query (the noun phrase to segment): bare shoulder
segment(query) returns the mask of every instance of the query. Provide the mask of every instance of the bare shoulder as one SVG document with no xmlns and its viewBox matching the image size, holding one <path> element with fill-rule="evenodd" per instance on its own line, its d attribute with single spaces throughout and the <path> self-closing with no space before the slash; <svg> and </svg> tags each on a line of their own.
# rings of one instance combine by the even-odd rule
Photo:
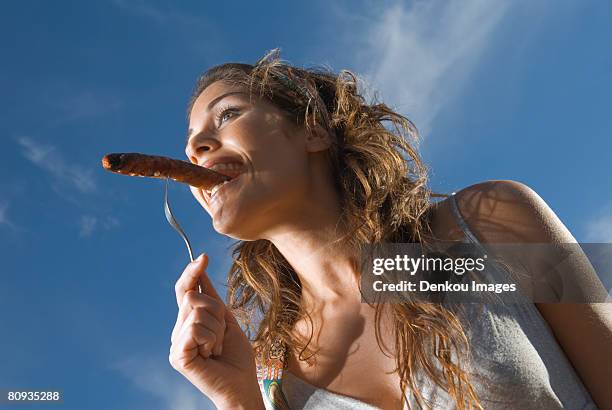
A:
<svg viewBox="0 0 612 410">
<path fill-rule="evenodd" d="M 469 186 L 456 193 L 457 205 L 467 224 L 482 243 L 576 243 L 575 239 L 551 208 L 535 190 L 523 183 L 510 180 L 492 180 Z M 579 374 L 597 404 L 602 408 L 612 408 L 612 392 L 604 380 L 610 380 L 612 376 L 612 367 L 609 360 L 605 364 L 601 358 L 612 358 L 612 309 L 608 303 L 540 303 L 536 306 L 550 327 L 562 348 Z M 606 292 L 586 257 L 574 258 L 572 264 L 568 264 L 569 273 L 563 280 L 563 293 L 578 291 L 605 297 Z M 545 267 L 537 265 L 531 272 L 543 272 Z"/>
<path fill-rule="evenodd" d="M 536 191 L 524 183 L 512 180 L 490 180 L 467 186 L 456 193 L 457 205 L 464 218 L 478 239 L 485 243 L 528 242 L 539 243 L 573 243 L 577 241 L 550 207 Z"/>
</svg>

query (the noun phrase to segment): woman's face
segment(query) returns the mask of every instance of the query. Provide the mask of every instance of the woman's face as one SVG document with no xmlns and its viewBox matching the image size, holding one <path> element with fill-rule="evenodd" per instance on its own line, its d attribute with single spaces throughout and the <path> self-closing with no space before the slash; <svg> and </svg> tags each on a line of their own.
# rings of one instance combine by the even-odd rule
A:
<svg viewBox="0 0 612 410">
<path fill-rule="evenodd" d="M 242 240 L 254 240 L 267 237 L 292 219 L 300 217 L 300 209 L 309 203 L 309 195 L 312 191 L 313 163 L 309 153 L 322 152 L 330 144 L 325 144 L 325 136 L 307 138 L 306 131 L 289 121 L 280 109 L 263 99 L 249 101 L 248 93 L 241 87 L 218 81 L 206 87 L 196 100 L 191 111 L 186 154 L 192 163 L 221 172 L 236 178 L 212 193 L 198 188 L 190 187 L 194 197 L 211 216 L 215 231 Z"/>
</svg>

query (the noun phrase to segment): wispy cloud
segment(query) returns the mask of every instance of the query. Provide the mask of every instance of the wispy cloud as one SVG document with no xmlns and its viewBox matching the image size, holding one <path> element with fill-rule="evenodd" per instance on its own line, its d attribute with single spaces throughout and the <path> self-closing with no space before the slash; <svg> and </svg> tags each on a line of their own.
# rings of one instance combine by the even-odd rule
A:
<svg viewBox="0 0 612 410">
<path fill-rule="evenodd" d="M 595 216 L 586 223 L 585 230 L 585 242 L 602 243 L 612 243 L 612 204 L 607 204 L 599 214 Z"/>
<path fill-rule="evenodd" d="M 175 50 L 177 46 L 184 47 L 184 53 L 206 58 L 226 51 L 223 35 L 225 31 L 224 27 L 219 27 L 214 18 L 210 18 L 206 12 L 194 12 L 194 10 L 183 10 L 178 7 L 183 3 L 177 2 L 163 2 L 155 4 L 144 0 L 113 0 L 112 2 L 121 13 L 151 23 L 164 32 L 164 37 L 172 40 L 171 49 Z M 207 41 L 193 41 L 198 38 Z M 160 46 L 160 51 L 165 48 Z"/>
<path fill-rule="evenodd" d="M 76 164 L 72 164 L 67 162 L 56 147 L 35 141 L 28 137 L 21 137 L 16 140 L 21 146 L 24 157 L 37 166 L 51 175 L 57 183 L 67 184 L 83 193 L 89 193 L 96 191 L 96 185 L 92 175 L 92 170 L 85 169 Z"/>
<path fill-rule="evenodd" d="M 462 1 L 413 1 L 408 5 L 399 1 L 388 7 L 372 7 L 381 13 L 359 21 L 363 35 L 356 44 L 355 53 L 357 67 L 365 67 L 364 80 L 381 93 L 382 99 L 413 120 L 423 136 L 431 131 L 433 121 L 443 106 L 457 94 L 476 66 L 482 53 L 493 43 L 493 35 L 509 8 L 510 2 L 498 0 L 466 0 Z"/>
<path fill-rule="evenodd" d="M 167 357 L 149 357 L 139 354 L 114 363 L 110 365 L 111 369 L 117 371 L 137 387 L 158 398 L 163 401 L 165 405 L 159 408 L 178 410 L 216 409 L 214 405 L 194 386 L 169 365 Z"/>
<path fill-rule="evenodd" d="M 4 224 L 8 222 L 7 211 L 8 207 L 8 203 L 3 201 L 1 202 L 0 203 L 0 224 Z"/>
<path fill-rule="evenodd" d="M 201 20 L 192 15 L 189 14 L 170 7 L 161 8 L 151 3 L 140 0 L 113 0 L 114 4 L 121 9 L 129 13 L 143 17 L 160 24 L 171 22 L 179 23 L 185 25 L 195 24 L 202 21 Z"/>
<path fill-rule="evenodd" d="M 610 296 L 608 301 L 612 302 L 612 272 L 609 270 L 612 265 L 612 203 L 605 205 L 601 211 L 587 222 L 585 226 L 585 238 L 584 242 L 597 243 L 606 243 L 611 245 L 600 245 L 596 248 L 599 252 L 596 256 L 596 261 L 600 266 L 597 271 L 604 285 L 608 290 Z"/>
<path fill-rule="evenodd" d="M 114 228 L 120 225 L 119 221 L 116 217 L 108 216 L 106 218 L 102 218 L 90 215 L 82 215 L 78 221 L 79 232 L 79 236 L 83 238 L 90 237 L 96 229 L 100 229 L 107 230 Z"/>
<path fill-rule="evenodd" d="M 99 117 L 120 110 L 123 106 L 123 101 L 116 96 L 112 95 L 107 95 L 97 94 L 92 91 L 87 90 L 76 93 L 60 96 L 54 95 L 52 102 L 60 112 L 58 122 L 69 122 L 89 119 Z"/>
<path fill-rule="evenodd" d="M 97 218 L 92 216 L 86 215 L 82 215 L 79 221 L 79 237 L 89 237 L 93 232 L 96 226 L 97 222 Z"/>
<path fill-rule="evenodd" d="M 6 226 L 13 227 L 14 226 L 12 222 L 10 220 L 8 216 L 8 211 L 9 203 L 6 201 L 0 201 L 0 225 L 4 225 Z"/>
<path fill-rule="evenodd" d="M 98 121 L 102 118 L 116 115 L 124 108 L 127 95 L 121 90 L 89 84 L 80 83 L 77 78 L 67 80 L 60 80 L 48 82 L 38 90 L 36 103 L 40 104 L 38 108 L 44 110 L 48 115 L 44 117 L 45 125 L 52 127 L 57 127 L 73 123 L 86 123 L 93 120 Z"/>
</svg>

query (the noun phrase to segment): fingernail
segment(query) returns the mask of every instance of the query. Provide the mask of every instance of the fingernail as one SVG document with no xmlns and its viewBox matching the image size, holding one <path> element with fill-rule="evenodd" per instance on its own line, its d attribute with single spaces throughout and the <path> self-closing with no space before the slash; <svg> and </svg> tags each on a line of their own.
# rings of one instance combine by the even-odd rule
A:
<svg viewBox="0 0 612 410">
<path fill-rule="evenodd" d="M 201 253 L 203 254 L 200 254 L 196 260 L 196 262 L 200 262 L 203 258 L 203 257 L 205 254 L 206 253 Z"/>
</svg>

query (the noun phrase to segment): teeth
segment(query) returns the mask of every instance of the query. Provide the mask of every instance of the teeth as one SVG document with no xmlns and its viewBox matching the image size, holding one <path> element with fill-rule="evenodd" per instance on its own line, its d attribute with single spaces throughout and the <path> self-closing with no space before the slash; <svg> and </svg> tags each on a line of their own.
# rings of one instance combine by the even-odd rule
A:
<svg viewBox="0 0 612 410">
<path fill-rule="evenodd" d="M 209 191 L 207 191 L 212 199 L 215 194 L 221 187 L 222 186 L 231 181 L 225 181 L 221 183 L 216 185 Z"/>
<path fill-rule="evenodd" d="M 212 190 L 211 191 L 211 199 L 214 195 L 223 184 L 219 184 L 215 186 L 214 186 Z"/>
<path fill-rule="evenodd" d="M 238 170 L 242 169 L 242 164 L 240 163 L 217 163 L 210 167 L 209 169 L 216 171 L 229 170 Z"/>
</svg>

